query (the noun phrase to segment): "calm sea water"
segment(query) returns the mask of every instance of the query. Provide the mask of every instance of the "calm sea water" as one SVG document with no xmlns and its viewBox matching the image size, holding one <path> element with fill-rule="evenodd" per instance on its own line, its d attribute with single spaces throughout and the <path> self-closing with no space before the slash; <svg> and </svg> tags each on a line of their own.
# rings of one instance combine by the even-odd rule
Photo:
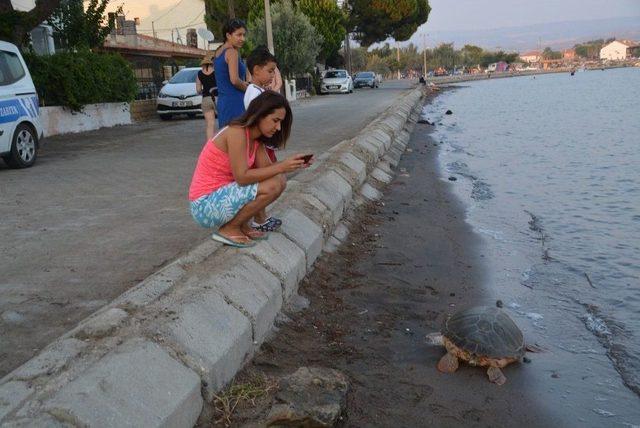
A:
<svg viewBox="0 0 640 428">
<path fill-rule="evenodd" d="M 483 81 L 459 85 L 459 89 L 443 94 L 424 110 L 423 115 L 436 122 L 433 138 L 442 142 L 440 156 L 443 178 L 455 177 L 451 187 L 467 205 L 467 219 L 484 239 L 492 289 L 531 337 L 551 349 L 550 370 L 566 370 L 562 385 L 568 390 L 596 398 L 567 399 L 567 405 L 575 404 L 587 408 L 595 417 L 629 426 L 640 424 L 640 313 L 640 68 L 579 72 L 573 78 L 568 73 Z M 443 114 L 449 108 L 453 115 Z"/>
</svg>

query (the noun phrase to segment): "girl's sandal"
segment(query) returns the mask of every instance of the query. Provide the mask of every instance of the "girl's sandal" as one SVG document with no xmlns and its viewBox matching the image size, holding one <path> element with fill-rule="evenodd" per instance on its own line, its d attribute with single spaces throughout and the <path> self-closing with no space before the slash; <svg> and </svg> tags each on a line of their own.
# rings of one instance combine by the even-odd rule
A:
<svg viewBox="0 0 640 428">
<path fill-rule="evenodd" d="M 216 232 L 212 234 L 212 239 L 225 245 L 232 246 L 238 248 L 245 248 L 252 247 L 256 245 L 256 243 L 249 239 L 245 235 L 235 236 L 226 237 Z"/>
<path fill-rule="evenodd" d="M 268 233 L 254 229 L 253 230 L 246 232 L 244 232 L 246 236 L 248 236 L 251 240 L 256 241 L 264 240 L 268 239 Z"/>
</svg>

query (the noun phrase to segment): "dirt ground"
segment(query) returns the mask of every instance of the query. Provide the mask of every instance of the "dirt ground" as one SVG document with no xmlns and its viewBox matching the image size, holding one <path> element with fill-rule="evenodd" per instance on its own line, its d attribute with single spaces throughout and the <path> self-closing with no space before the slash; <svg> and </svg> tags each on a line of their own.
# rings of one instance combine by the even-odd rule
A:
<svg viewBox="0 0 640 428">
<path fill-rule="evenodd" d="M 279 329 L 235 380 L 236 387 L 246 384 L 248 379 L 267 379 L 267 386 L 302 366 L 324 366 L 342 371 L 352 380 L 347 406 L 340 425 L 350 427 L 493 426 L 553 426 L 554 417 L 536 394 L 527 393 L 527 384 L 536 365 L 535 354 L 531 364 L 515 364 L 506 368 L 507 384 L 501 387 L 489 383 L 483 369 L 463 366 L 454 374 L 440 374 L 435 367 L 444 350 L 426 344 L 424 335 L 438 330 L 447 315 L 460 308 L 477 304 L 495 304 L 495 299 L 483 286 L 483 257 L 481 243 L 464 219 L 464 210 L 448 189 L 453 183 L 440 179 L 437 172 L 437 143 L 428 136 L 428 125 L 418 125 L 393 181 L 387 188 L 382 201 L 360 209 L 351 220 L 351 234 L 348 241 L 333 254 L 324 254 L 299 289 L 301 294 L 310 300 L 307 310 L 288 314 L 292 321 L 280 325 Z M 251 400 L 241 400 L 233 412 L 230 426 L 259 426 L 270 408 L 275 387 L 267 387 L 268 393 Z M 212 425 L 222 426 L 226 423 L 220 413 L 212 419 Z"/>
</svg>

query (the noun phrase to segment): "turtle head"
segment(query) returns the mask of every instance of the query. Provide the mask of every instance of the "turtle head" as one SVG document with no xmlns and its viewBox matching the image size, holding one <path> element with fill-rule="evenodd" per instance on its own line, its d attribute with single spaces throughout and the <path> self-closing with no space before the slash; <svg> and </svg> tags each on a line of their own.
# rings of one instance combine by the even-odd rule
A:
<svg viewBox="0 0 640 428">
<path fill-rule="evenodd" d="M 444 346 L 443 337 L 441 333 L 437 332 L 435 333 L 431 333 L 427 335 L 426 334 L 425 340 L 428 344 L 436 346 Z"/>
</svg>

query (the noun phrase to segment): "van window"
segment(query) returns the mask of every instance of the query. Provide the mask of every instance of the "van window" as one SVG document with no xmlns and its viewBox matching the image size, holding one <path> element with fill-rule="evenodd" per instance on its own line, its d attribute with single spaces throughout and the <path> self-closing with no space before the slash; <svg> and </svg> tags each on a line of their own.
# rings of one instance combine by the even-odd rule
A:
<svg viewBox="0 0 640 428">
<path fill-rule="evenodd" d="M 19 80 L 25 76 L 25 71 L 19 58 L 18 55 L 12 52 L 4 51 L 0 50 L 0 85 L 9 85 Z"/>
</svg>

